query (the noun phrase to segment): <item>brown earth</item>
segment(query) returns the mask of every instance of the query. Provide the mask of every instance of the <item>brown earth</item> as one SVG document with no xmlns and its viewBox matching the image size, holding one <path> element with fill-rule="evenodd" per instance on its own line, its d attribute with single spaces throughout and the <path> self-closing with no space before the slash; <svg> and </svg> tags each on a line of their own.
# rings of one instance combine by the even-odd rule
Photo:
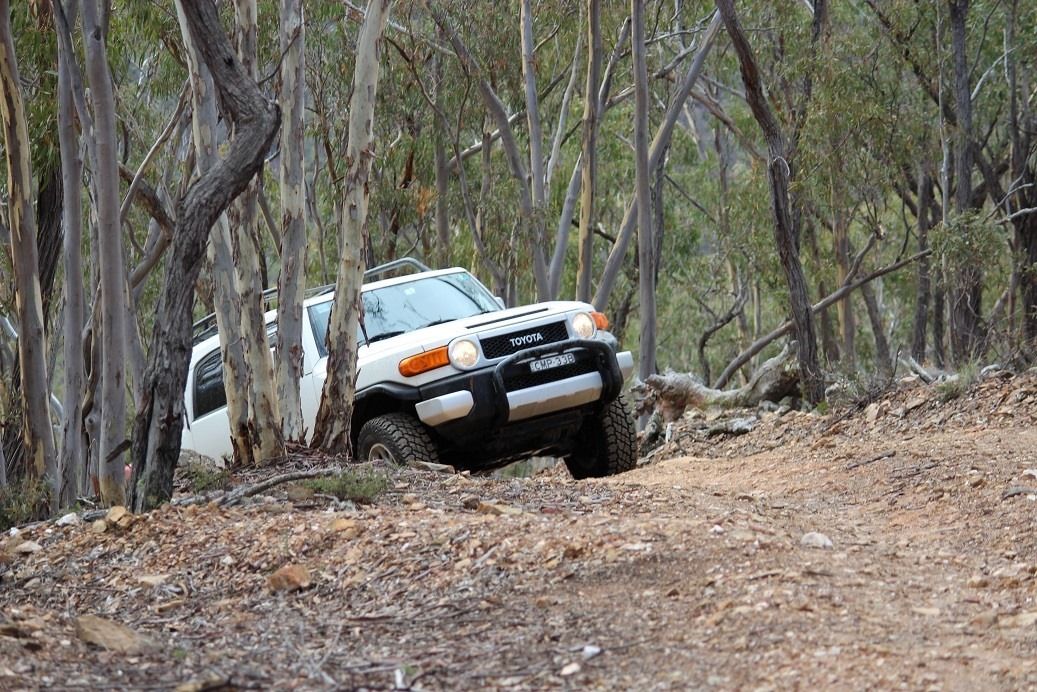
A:
<svg viewBox="0 0 1037 692">
<path fill-rule="evenodd" d="M 1032 689 L 1037 687 L 1037 374 L 991 377 L 947 402 L 954 389 L 903 382 L 872 403 L 821 414 L 765 413 L 748 435 L 710 434 L 720 421 L 700 415 L 685 417 L 639 469 L 606 481 L 572 481 L 560 467 L 528 479 L 498 480 L 407 469 L 394 472 L 392 489 L 374 504 L 352 508 L 320 497 L 288 500 L 285 487 L 242 507 L 167 507 L 97 534 L 91 526 L 36 526 L 7 541 L 0 571 L 0 689 L 479 689 L 483 688 L 726 689 Z M 825 534 L 832 547 L 813 547 L 802 542 L 809 532 Z"/>
</svg>

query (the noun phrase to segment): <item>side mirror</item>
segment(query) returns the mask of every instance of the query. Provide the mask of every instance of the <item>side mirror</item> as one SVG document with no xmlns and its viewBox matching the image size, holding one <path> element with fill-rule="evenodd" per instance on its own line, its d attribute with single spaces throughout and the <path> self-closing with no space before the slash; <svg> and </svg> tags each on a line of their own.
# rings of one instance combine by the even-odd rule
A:
<svg viewBox="0 0 1037 692">
<path fill-rule="evenodd" d="M 505 309 L 507 307 L 503 298 L 499 296 L 495 296 L 495 299 L 501 309 Z"/>
</svg>

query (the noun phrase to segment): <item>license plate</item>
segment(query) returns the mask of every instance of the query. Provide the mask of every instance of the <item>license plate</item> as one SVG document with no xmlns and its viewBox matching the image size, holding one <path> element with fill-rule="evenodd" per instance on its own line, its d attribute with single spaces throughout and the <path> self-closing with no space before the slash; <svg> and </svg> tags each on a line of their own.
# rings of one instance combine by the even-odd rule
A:
<svg viewBox="0 0 1037 692">
<path fill-rule="evenodd" d="M 572 353 L 565 353 L 563 354 L 551 356 L 534 361 L 530 363 L 530 370 L 535 373 L 567 365 L 574 364 L 576 360 Z"/>
</svg>

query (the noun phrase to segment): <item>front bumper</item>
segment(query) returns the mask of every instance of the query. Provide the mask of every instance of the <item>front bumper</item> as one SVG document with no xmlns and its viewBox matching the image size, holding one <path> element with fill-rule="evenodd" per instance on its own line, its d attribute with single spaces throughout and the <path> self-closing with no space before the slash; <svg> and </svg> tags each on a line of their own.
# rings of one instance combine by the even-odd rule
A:
<svg viewBox="0 0 1037 692">
<path fill-rule="evenodd" d="M 597 403 L 607 404 L 619 395 L 624 380 L 633 372 L 633 359 L 630 352 L 615 353 L 607 342 L 575 339 L 532 348 L 516 353 L 493 366 L 431 384 L 420 389 L 421 400 L 415 404 L 416 413 L 422 421 L 447 437 L 462 438 L 504 425 Z M 546 357 L 571 353 L 574 363 L 542 372 L 531 372 L 530 363 Z"/>
</svg>

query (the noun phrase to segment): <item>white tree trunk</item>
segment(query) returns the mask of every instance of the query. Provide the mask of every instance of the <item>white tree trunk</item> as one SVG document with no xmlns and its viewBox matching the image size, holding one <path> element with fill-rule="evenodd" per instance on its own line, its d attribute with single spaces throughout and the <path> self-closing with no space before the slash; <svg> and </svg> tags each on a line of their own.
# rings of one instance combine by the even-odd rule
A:
<svg viewBox="0 0 1037 692">
<path fill-rule="evenodd" d="M 529 132 L 529 156 L 533 215 L 532 220 L 534 274 L 537 280 L 538 294 L 541 300 L 550 298 L 545 249 L 546 237 L 546 187 L 543 152 L 543 132 L 540 117 L 540 110 L 537 92 L 531 0 L 521 0 L 520 11 L 522 58 L 522 73 L 524 79 L 527 121 Z"/>
<path fill-rule="evenodd" d="M 8 219 L 11 236 L 11 255 L 15 281 L 16 310 L 19 323 L 18 353 L 21 372 L 21 399 L 23 410 L 23 424 L 22 437 L 30 471 L 35 477 L 48 480 L 54 497 L 58 480 L 55 449 L 49 410 L 49 388 L 46 358 L 46 348 L 36 240 L 36 224 L 32 196 L 31 151 L 10 22 L 9 0 L 0 0 L 0 116 L 3 122 L 4 152 L 7 167 Z"/>
<path fill-rule="evenodd" d="M 368 184 L 373 157 L 373 123 L 379 73 L 381 40 L 392 0 L 370 0 L 358 39 L 353 88 L 349 112 L 349 129 L 345 160 L 349 165 L 339 203 L 336 207 L 340 230 L 339 265 L 336 286 L 336 300 L 330 317 L 328 373 L 315 425 L 314 443 L 327 451 L 349 453 L 351 446 L 351 421 L 355 388 L 358 325 L 361 311 L 360 292 L 365 265 L 365 243 L 367 238 Z"/>
<path fill-rule="evenodd" d="M 635 170 L 635 183 L 638 217 L 640 349 L 639 376 L 643 381 L 655 373 L 656 321 L 654 239 L 652 231 L 651 188 L 650 178 L 653 168 L 649 166 L 648 145 L 648 113 L 649 103 L 644 22 L 644 0 L 631 0 L 633 77 L 635 88 L 634 132 Z"/>
<path fill-rule="evenodd" d="M 600 0 L 587 0 L 588 12 L 588 62 L 583 123 L 580 215 L 578 241 L 577 300 L 587 302 L 591 301 L 592 247 L 594 215 L 594 201 L 597 167 L 596 147 L 599 124 L 598 84 L 600 77 L 602 44 L 600 24 Z"/>
<path fill-rule="evenodd" d="M 278 284 L 277 391 L 282 419 L 282 432 L 285 441 L 304 443 L 306 435 L 302 414 L 299 385 L 304 366 L 302 345 L 303 311 L 302 305 L 305 288 L 306 244 L 304 126 L 303 114 L 305 78 L 303 0 L 281 0 L 281 18 L 280 45 L 282 54 L 280 103 L 282 114 L 280 167 L 279 172 L 281 196 L 281 271 Z"/>
<path fill-rule="evenodd" d="M 120 218 L 118 160 L 114 93 L 100 14 L 96 0 L 83 0 L 83 30 L 88 78 L 92 97 L 95 151 L 93 175 L 96 181 L 99 267 L 100 276 L 102 373 L 101 378 L 101 423 L 99 485 L 102 503 L 109 506 L 125 504 L 125 457 L 123 451 L 126 438 L 126 343 L 128 302 Z"/>
<path fill-rule="evenodd" d="M 258 226 L 259 181 L 257 176 L 233 205 L 232 249 L 237 291 L 240 299 L 240 329 L 250 384 L 248 394 L 250 424 L 249 428 L 254 460 L 260 464 L 283 458 L 285 450 L 281 429 L 281 419 L 274 386 L 273 365 L 264 317 L 262 274 L 258 254 L 259 239 Z M 255 80 L 257 75 L 257 13 L 256 0 L 236 0 L 235 11 L 239 58 L 248 77 Z"/>
<path fill-rule="evenodd" d="M 80 154 L 80 142 L 75 127 L 76 116 L 73 93 L 72 69 L 75 56 L 66 50 L 66 40 L 58 42 L 58 132 L 62 169 L 64 242 L 64 336 L 63 349 L 65 378 L 63 402 L 64 416 L 60 457 L 61 478 L 58 502 L 63 506 L 70 506 L 79 494 L 86 491 L 86 460 L 84 456 L 83 423 L 82 419 L 85 370 L 84 354 L 80 337 L 83 331 L 85 316 L 85 304 L 82 274 L 82 190 L 83 163 Z"/>
<path fill-rule="evenodd" d="M 549 299 L 550 289 L 546 256 L 543 244 L 543 218 L 537 218 L 529 176 L 521 156 L 505 107 L 481 68 L 470 53 L 447 16 L 440 7 L 430 4 L 429 8 L 434 20 L 450 42 L 465 72 L 471 74 L 477 82 L 480 95 L 485 107 L 499 129 L 501 142 L 514 180 L 519 189 L 518 194 L 523 230 L 532 236 L 533 273 L 538 297 L 543 300 Z"/>
</svg>

